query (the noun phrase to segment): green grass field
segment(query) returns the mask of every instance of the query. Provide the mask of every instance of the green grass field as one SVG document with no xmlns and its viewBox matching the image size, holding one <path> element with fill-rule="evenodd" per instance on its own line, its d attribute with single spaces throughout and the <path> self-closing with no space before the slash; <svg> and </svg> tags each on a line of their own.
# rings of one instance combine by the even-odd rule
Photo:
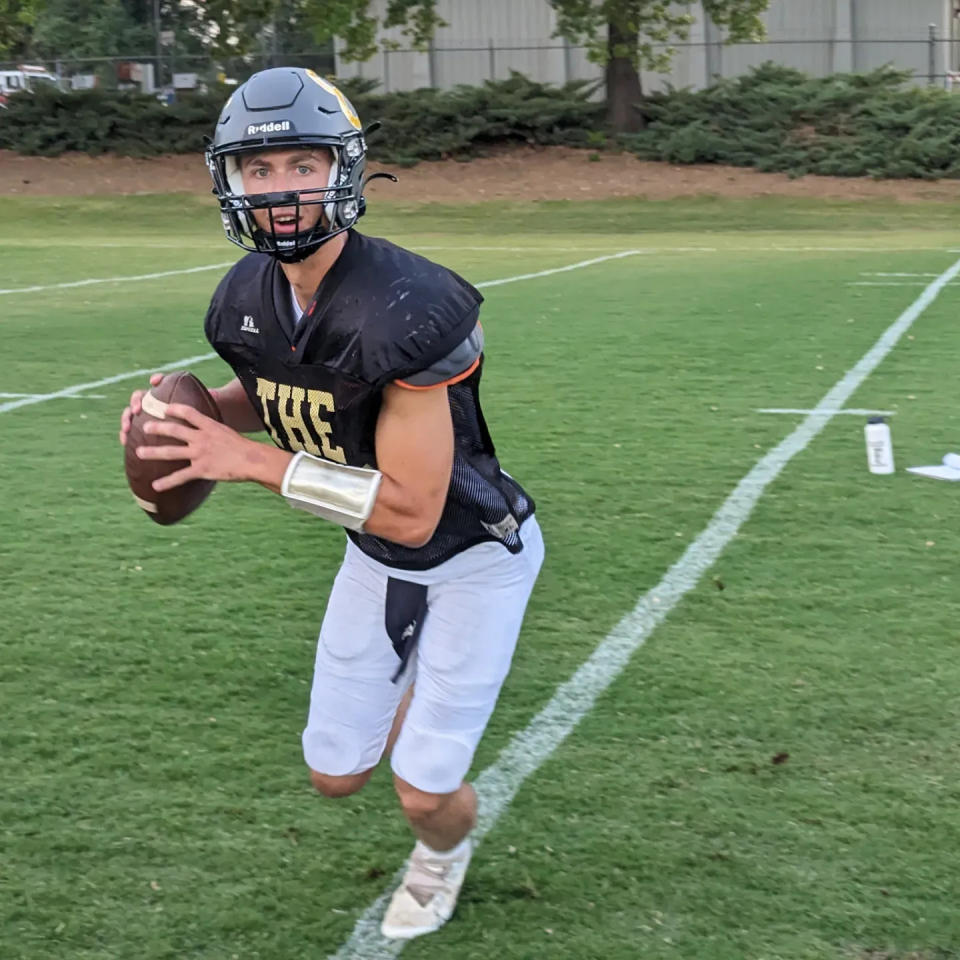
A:
<svg viewBox="0 0 960 960">
<path fill-rule="evenodd" d="M 848 404 L 891 411 L 898 474 L 882 478 L 867 473 L 861 416 L 838 415 L 781 472 L 713 568 L 665 619 L 568 739 L 532 774 L 478 849 L 454 923 L 404 949 L 407 960 L 827 960 L 940 960 L 960 956 L 958 868 L 960 617 L 956 488 L 902 471 L 960 448 L 956 371 L 958 286 L 947 286 Z M 0 959 L 12 960 L 299 960 L 335 954 L 410 850 L 385 764 L 362 794 L 337 803 L 313 795 L 299 754 L 315 637 L 344 536 L 255 487 L 220 485 L 204 508 L 176 528 L 151 525 L 128 495 L 115 429 L 136 377 L 7 410 L 0 396 Z M 644 593 L 657 585 L 744 475 L 804 418 L 757 412 L 762 407 L 812 408 L 959 253 L 958 208 L 762 199 L 375 208 L 362 226 L 442 261 L 477 283 L 532 273 L 635 248 L 640 254 L 486 289 L 484 406 L 504 466 L 534 494 L 549 550 L 511 674 L 473 770 L 487 769 Z M 221 269 L 144 280 L 0 294 L 0 393 L 42 395 L 207 353 L 201 319 Z M 180 270 L 233 260 L 210 203 L 199 197 L 4 200 L 0 290 Z M 225 380 L 226 367 L 212 359 L 192 367 L 208 383 Z"/>
</svg>

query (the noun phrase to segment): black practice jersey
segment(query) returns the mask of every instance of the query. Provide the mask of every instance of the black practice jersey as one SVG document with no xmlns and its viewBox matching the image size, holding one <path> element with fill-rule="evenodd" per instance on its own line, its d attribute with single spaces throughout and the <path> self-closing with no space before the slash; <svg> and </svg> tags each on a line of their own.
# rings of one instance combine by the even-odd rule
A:
<svg viewBox="0 0 960 960">
<path fill-rule="evenodd" d="M 376 467 L 375 431 L 384 385 L 414 377 L 444 360 L 475 331 L 482 295 L 456 273 L 391 243 L 350 230 L 345 247 L 299 320 L 294 317 L 290 286 L 278 262 L 268 255 L 250 254 L 239 261 L 222 280 L 212 298 L 204 329 L 213 348 L 233 369 L 275 443 L 286 451 L 301 451 L 351 466 Z M 479 403 L 482 357 L 469 375 L 447 387 L 455 439 L 455 456 L 445 508 L 432 539 L 422 548 L 410 548 L 372 535 L 346 532 L 364 553 L 386 565 L 409 569 L 426 569 L 481 541 L 499 541 L 513 554 L 523 549 L 518 527 L 534 510 L 533 502 L 513 479 L 501 471 Z"/>
</svg>

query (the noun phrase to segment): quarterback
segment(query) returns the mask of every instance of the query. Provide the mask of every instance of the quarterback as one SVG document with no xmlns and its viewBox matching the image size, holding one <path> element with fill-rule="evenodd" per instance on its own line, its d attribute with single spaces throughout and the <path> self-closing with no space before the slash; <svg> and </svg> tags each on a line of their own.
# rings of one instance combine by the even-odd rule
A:
<svg viewBox="0 0 960 960">
<path fill-rule="evenodd" d="M 213 393 L 223 416 L 221 424 L 184 405 L 171 404 L 169 414 L 187 423 L 156 421 L 146 428 L 178 443 L 138 448 L 141 457 L 190 463 L 153 484 L 160 491 L 196 478 L 256 482 L 317 519 L 345 528 L 347 542 L 319 633 L 303 750 L 313 785 L 324 797 L 345 797 L 363 788 L 382 757 L 389 756 L 399 805 L 417 840 L 406 873 L 383 918 L 384 936 L 408 939 L 437 929 L 452 916 L 471 853 L 470 833 L 476 822 L 476 794 L 465 778 L 507 673 L 530 594 L 543 560 L 543 543 L 530 496 L 500 467 L 481 409 L 478 392 L 484 363 L 479 291 L 452 271 L 382 239 L 365 236 L 354 228 L 364 209 L 365 138 L 359 118 L 340 90 L 308 69 L 274 68 L 254 75 L 232 95 L 222 112 L 206 156 L 227 238 L 249 252 L 219 282 L 206 316 L 205 335 L 235 377 Z M 125 444 L 132 414 L 139 412 L 144 391 L 137 390 L 121 417 L 120 441 Z M 272 444 L 243 435 L 265 430 Z"/>
</svg>

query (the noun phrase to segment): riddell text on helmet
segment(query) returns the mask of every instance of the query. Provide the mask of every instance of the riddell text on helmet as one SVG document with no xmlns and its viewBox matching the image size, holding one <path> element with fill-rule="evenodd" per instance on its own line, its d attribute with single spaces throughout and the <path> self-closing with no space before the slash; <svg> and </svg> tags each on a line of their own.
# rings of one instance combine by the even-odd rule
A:
<svg viewBox="0 0 960 960">
<path fill-rule="evenodd" d="M 247 136 L 253 136 L 259 134 L 264 134 L 280 132 L 286 132 L 292 129 L 291 121 L 285 120 L 283 121 L 274 121 L 257 124 L 251 124 L 247 126 L 246 133 Z"/>
</svg>

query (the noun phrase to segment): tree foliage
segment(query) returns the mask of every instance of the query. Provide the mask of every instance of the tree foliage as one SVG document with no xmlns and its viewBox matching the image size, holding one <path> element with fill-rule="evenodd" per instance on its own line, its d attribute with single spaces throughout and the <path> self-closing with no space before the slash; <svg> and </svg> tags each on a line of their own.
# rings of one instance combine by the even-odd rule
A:
<svg viewBox="0 0 960 960">
<path fill-rule="evenodd" d="M 370 14 L 370 0 L 303 0 L 305 21 L 310 25 L 315 41 L 322 43 L 338 38 L 342 43 L 340 54 L 347 60 L 360 61 L 367 60 L 378 51 L 377 32 L 381 26 L 385 28 L 399 27 L 411 46 L 418 49 L 425 49 L 437 28 L 446 24 L 436 12 L 436 0 L 388 0 L 383 21 Z"/>
<path fill-rule="evenodd" d="M 0 0 L 0 59 L 12 59 L 19 58 L 27 54 L 33 25 L 35 21 L 40 0 Z"/>
<path fill-rule="evenodd" d="M 389 0 L 382 20 L 370 12 L 370 0 L 205 0 L 187 5 L 176 0 L 161 0 L 160 26 L 175 33 L 175 53 L 197 53 L 206 49 L 220 55 L 244 55 L 269 49 L 307 54 L 337 38 L 346 59 L 366 60 L 376 52 L 378 28 L 398 27 L 412 47 L 424 48 L 442 21 L 436 11 L 436 0 Z M 0 56 L 33 55 L 40 58 L 84 58 L 118 56 L 150 56 L 156 48 L 153 0 L 0 0 Z"/>
<path fill-rule="evenodd" d="M 153 32 L 147 25 L 137 22 L 122 0 L 38 0 L 31 42 L 31 52 L 41 59 L 125 56 L 148 52 L 153 46 Z"/>
<path fill-rule="evenodd" d="M 682 11 L 669 0 L 548 0 L 557 12 L 557 35 L 587 46 L 590 60 L 604 66 L 613 58 L 628 59 L 635 69 L 667 71 L 675 51 L 669 43 L 687 40 L 695 17 Z M 703 0 L 704 11 L 714 23 L 726 29 L 728 43 L 760 38 L 764 33 L 761 15 L 768 7 L 770 0 Z M 620 43 L 611 47 L 608 41 L 610 25 L 622 36 L 638 38 L 637 45 Z"/>
<path fill-rule="evenodd" d="M 643 127 L 643 119 L 637 108 L 643 97 L 639 71 L 644 68 L 663 72 L 667 70 L 675 52 L 670 43 L 688 38 L 693 16 L 680 10 L 671 0 L 548 0 L 558 13 L 557 35 L 587 46 L 589 59 L 605 67 L 609 124 L 621 132 L 635 132 Z M 768 6 L 770 0 L 703 0 L 704 12 L 716 24 L 726 28 L 728 41 L 746 40 L 762 35 L 763 27 L 760 15 Z"/>
</svg>

